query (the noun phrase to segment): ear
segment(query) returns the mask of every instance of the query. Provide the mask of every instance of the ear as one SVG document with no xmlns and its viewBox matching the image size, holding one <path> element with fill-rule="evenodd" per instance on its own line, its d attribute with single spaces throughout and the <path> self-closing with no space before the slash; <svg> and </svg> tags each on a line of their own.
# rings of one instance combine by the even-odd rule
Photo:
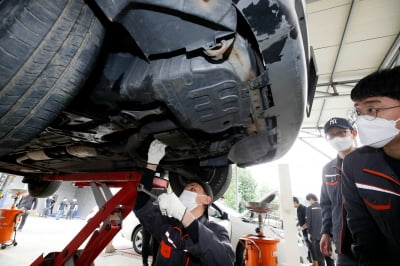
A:
<svg viewBox="0 0 400 266">
<path fill-rule="evenodd" d="M 197 198 L 198 203 L 204 205 L 209 205 L 211 202 L 211 197 L 207 195 L 203 194 L 204 195 L 199 195 Z"/>
<path fill-rule="evenodd" d="M 357 130 L 352 130 L 351 132 L 354 138 L 356 138 L 357 134 L 358 134 Z"/>
<path fill-rule="evenodd" d="M 210 196 L 206 195 L 205 200 L 206 198 L 206 203 L 204 204 L 208 205 L 211 204 L 211 200 L 212 200 Z"/>
</svg>

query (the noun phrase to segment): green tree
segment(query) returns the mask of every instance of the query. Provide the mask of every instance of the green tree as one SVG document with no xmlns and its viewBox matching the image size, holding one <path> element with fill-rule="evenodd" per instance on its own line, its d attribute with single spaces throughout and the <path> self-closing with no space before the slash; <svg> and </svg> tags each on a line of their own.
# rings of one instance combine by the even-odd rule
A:
<svg viewBox="0 0 400 266">
<path fill-rule="evenodd" d="M 230 207 L 234 208 L 240 212 L 244 211 L 245 209 L 244 203 L 247 202 L 256 200 L 260 197 L 259 192 L 268 190 L 264 187 L 258 187 L 255 180 L 247 169 L 233 166 L 232 169 L 232 179 L 231 183 L 224 196 L 226 204 Z M 236 191 L 238 191 L 237 200 L 236 197 Z M 237 183 L 236 180 L 236 175 L 238 179 Z M 238 183 L 238 188 L 236 188 L 237 184 Z M 239 206 L 236 204 L 239 203 Z"/>
</svg>

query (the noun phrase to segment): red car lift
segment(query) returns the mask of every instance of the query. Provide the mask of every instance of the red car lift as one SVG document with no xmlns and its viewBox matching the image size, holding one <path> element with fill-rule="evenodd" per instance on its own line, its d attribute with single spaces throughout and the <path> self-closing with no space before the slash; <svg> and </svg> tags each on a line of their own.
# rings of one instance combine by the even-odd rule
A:
<svg viewBox="0 0 400 266">
<path fill-rule="evenodd" d="M 96 258 L 115 236 L 121 228 L 123 219 L 131 212 L 137 193 L 137 189 L 141 176 L 141 172 L 131 171 L 129 172 L 91 173 L 46 176 L 43 180 L 52 181 L 74 181 L 76 186 L 91 186 L 93 192 L 97 203 L 99 207 L 98 213 L 92 218 L 88 222 L 68 245 L 60 252 L 54 252 L 50 253 L 44 257 L 42 253 L 31 265 L 34 266 L 42 266 L 53 265 L 58 266 L 65 265 L 72 266 L 91 265 Z M 168 185 L 168 181 L 164 179 L 155 177 L 153 183 L 154 187 L 166 188 Z M 121 187 L 121 189 L 113 196 L 109 188 L 112 187 Z M 83 250 L 77 250 L 82 244 L 91 235 L 90 239 Z"/>
</svg>

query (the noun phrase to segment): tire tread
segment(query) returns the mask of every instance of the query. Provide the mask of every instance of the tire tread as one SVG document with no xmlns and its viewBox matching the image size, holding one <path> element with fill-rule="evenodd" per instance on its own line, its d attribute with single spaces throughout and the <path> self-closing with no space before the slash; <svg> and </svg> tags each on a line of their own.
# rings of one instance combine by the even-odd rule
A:
<svg viewBox="0 0 400 266">
<path fill-rule="evenodd" d="M 82 0 L 61 0 L 52 2 L 30 1 L 20 14 L 11 13 L 10 21 L 15 21 L 7 27 L 8 34 L 0 35 L 0 69 L 6 69 L 0 76 L 0 135 L 0 155 L 14 150 L 27 142 L 41 132 L 71 100 L 85 81 L 100 49 L 104 31 L 102 26 L 87 5 Z M 30 36 L 26 42 L 24 36 Z"/>
</svg>

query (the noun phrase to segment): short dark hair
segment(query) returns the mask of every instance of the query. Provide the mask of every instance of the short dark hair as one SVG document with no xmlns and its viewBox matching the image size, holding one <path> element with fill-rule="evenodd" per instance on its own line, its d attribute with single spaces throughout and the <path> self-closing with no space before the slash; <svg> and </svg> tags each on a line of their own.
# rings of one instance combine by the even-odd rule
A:
<svg viewBox="0 0 400 266">
<path fill-rule="evenodd" d="M 375 96 L 388 97 L 394 99 L 400 100 L 400 65 L 391 69 L 388 69 L 377 71 L 365 77 L 358 82 L 351 92 L 351 99 L 354 101 L 360 101 L 366 98 Z"/>
<path fill-rule="evenodd" d="M 312 193 L 310 193 L 306 195 L 306 200 L 309 201 L 311 199 L 315 201 L 318 201 L 318 199 L 316 195 Z"/>
<path fill-rule="evenodd" d="M 297 197 L 293 197 L 293 202 L 298 203 L 299 203 L 299 201 Z"/>
</svg>

